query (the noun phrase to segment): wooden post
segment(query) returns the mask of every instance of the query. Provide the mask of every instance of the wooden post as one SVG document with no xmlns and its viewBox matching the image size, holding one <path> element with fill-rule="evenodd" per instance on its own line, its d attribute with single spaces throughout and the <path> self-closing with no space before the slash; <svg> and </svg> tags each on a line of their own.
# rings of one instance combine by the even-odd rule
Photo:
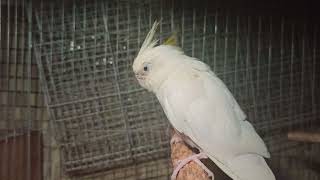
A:
<svg viewBox="0 0 320 180">
<path fill-rule="evenodd" d="M 297 141 L 306 142 L 320 143 L 320 133 L 312 132 L 296 131 L 292 131 L 294 132 L 288 132 L 288 136 L 287 134 L 289 140 Z"/>
</svg>

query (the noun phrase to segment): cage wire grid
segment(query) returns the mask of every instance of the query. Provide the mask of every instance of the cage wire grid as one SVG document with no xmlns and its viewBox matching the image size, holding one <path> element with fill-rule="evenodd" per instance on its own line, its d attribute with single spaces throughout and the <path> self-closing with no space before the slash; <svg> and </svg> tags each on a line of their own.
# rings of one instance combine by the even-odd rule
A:
<svg viewBox="0 0 320 180">
<path fill-rule="evenodd" d="M 292 169 L 299 168 L 299 161 L 282 162 L 281 158 L 288 158 L 300 155 L 317 163 L 316 153 L 320 151 L 318 146 L 286 140 L 286 132 L 297 129 L 304 130 L 314 129 L 319 123 L 319 24 L 308 22 L 302 17 L 297 19 L 288 17 L 246 15 L 203 8 L 194 8 L 184 1 L 165 1 L 155 0 L 135 2 L 120 0 L 106 1 L 75 1 L 60 2 L 28 1 L 14 2 L 1 0 L 1 6 L 21 8 L 25 25 L 22 29 L 25 39 L 21 59 L 27 80 L 25 93 L 31 93 L 32 73 L 36 72 L 33 68 L 31 61 L 37 61 L 41 86 L 45 96 L 46 106 L 50 116 L 50 122 L 59 145 L 62 157 L 61 163 L 64 171 L 70 175 L 79 175 L 117 168 L 135 164 L 136 168 L 132 169 L 128 166 L 126 170 L 108 171 L 107 179 L 169 179 L 170 173 L 168 123 L 156 98 L 138 85 L 131 68 L 132 63 L 146 34 L 155 19 L 161 19 L 157 36 L 161 42 L 173 32 L 178 31 L 180 45 L 187 54 L 206 62 L 227 85 L 267 145 L 276 164 Z M 18 69 L 20 55 L 15 47 L 19 38 L 16 23 L 4 23 L 5 14 L 2 10 L 0 23 L 1 35 L 1 66 L 2 86 L 12 86 L 10 73 L 14 73 L 11 67 Z M 12 107 L 3 108 L 7 120 L 4 126 L 9 130 L 2 137 L 7 138 L 12 132 L 25 131 L 30 133 L 32 129 L 42 129 L 33 122 L 30 114 L 26 116 L 25 125 L 19 127 L 17 121 L 13 121 Z M 310 180 L 319 178 L 318 174 L 310 170 L 302 172 Z M 18 10 L 7 12 L 8 19 L 18 17 Z M 1 97 L 9 102 L 9 95 Z M 27 105 L 31 113 L 32 104 Z M 18 99 L 17 92 L 12 98 Z M 17 83 L 13 89 L 17 89 Z"/>
<path fill-rule="evenodd" d="M 168 126 L 162 114 L 159 105 L 155 103 L 155 98 L 143 91 L 136 83 L 133 75 L 130 70 L 131 66 L 127 59 L 133 59 L 136 52 L 128 47 L 133 46 L 139 47 L 134 40 L 130 43 L 130 39 L 138 39 L 122 28 L 126 27 L 133 30 L 137 30 L 136 23 L 132 24 L 123 20 L 130 17 L 126 12 L 130 10 L 128 4 L 123 4 L 121 8 L 112 3 L 107 5 L 89 4 L 84 3 L 83 7 L 77 8 L 75 3 L 68 11 L 73 13 L 66 15 L 60 12 L 53 6 L 48 6 L 48 11 L 42 10 L 40 15 L 35 14 L 39 31 L 39 39 L 40 45 L 35 45 L 35 52 L 42 52 L 36 55 L 39 63 L 40 70 L 44 74 L 45 90 L 48 95 L 47 100 L 51 115 L 55 120 L 55 128 L 59 131 L 58 138 L 63 150 L 63 158 L 66 162 L 65 167 L 66 171 L 74 171 L 100 167 L 109 168 L 130 163 L 166 157 L 168 153 L 168 139 L 165 132 Z M 102 18 L 97 15 L 102 14 Z M 61 17 L 57 18 L 60 13 Z"/>
</svg>

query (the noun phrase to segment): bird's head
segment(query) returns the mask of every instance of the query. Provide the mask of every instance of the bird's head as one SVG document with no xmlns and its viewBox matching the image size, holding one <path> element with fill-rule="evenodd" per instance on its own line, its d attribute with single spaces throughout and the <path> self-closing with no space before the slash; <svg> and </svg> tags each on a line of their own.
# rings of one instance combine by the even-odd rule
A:
<svg viewBox="0 0 320 180">
<path fill-rule="evenodd" d="M 133 63 L 133 70 L 138 81 L 140 85 L 150 91 L 153 91 L 161 85 L 161 84 L 168 76 L 177 66 L 179 62 L 180 57 L 183 53 L 179 48 L 175 46 L 176 44 L 176 35 L 174 35 L 169 38 L 161 45 L 157 45 L 159 39 L 153 39 L 159 23 L 155 22 L 146 37 L 142 45 L 138 54 Z"/>
</svg>

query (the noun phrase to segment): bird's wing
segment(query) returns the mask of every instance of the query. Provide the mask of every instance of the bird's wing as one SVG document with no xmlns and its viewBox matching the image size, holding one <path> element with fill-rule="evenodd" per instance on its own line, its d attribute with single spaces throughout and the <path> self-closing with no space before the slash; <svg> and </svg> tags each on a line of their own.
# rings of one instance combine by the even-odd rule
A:
<svg viewBox="0 0 320 180">
<path fill-rule="evenodd" d="M 267 157 L 269 156 L 268 152 L 264 143 L 260 137 L 259 137 L 250 123 L 244 120 L 245 116 L 229 91 L 219 78 L 210 73 L 204 72 L 205 73 L 199 72 L 194 77 L 191 73 L 190 78 L 183 74 L 174 81 L 167 87 L 174 89 L 168 89 L 166 95 L 162 97 L 166 113 L 173 126 L 184 133 L 189 136 L 202 147 L 212 148 L 212 141 L 216 146 L 216 143 L 221 144 L 221 154 L 231 154 L 236 155 L 244 153 L 255 153 Z"/>
<path fill-rule="evenodd" d="M 190 130 L 191 139 L 200 147 L 202 151 L 206 153 L 224 172 L 234 179 L 239 180 L 254 180 L 258 179 L 263 180 L 273 180 L 275 179 L 273 174 L 266 163 L 263 157 L 270 157 L 269 153 L 263 141 L 258 135 L 251 124 L 247 121 L 239 121 L 236 111 L 232 108 L 232 104 L 226 100 L 223 94 L 215 93 L 214 98 L 207 95 L 206 98 L 200 98 L 194 101 L 186 112 L 186 123 Z"/>
</svg>

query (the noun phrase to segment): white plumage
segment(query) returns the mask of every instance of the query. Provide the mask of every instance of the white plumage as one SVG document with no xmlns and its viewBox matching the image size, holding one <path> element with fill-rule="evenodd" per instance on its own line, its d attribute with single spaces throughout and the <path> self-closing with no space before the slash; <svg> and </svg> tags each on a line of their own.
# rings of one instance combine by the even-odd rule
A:
<svg viewBox="0 0 320 180">
<path fill-rule="evenodd" d="M 140 84 L 147 89 L 155 93 L 173 127 L 178 131 L 188 137 L 193 141 L 190 145 L 195 146 L 204 153 L 222 169 L 227 174 L 233 179 L 242 180 L 275 180 L 274 176 L 264 159 L 271 157 L 263 141 L 256 132 L 251 124 L 247 121 L 245 115 L 231 93 L 221 80 L 213 73 L 207 65 L 196 59 L 185 55 L 182 50 L 173 46 L 165 45 L 155 46 L 156 42 L 152 40 L 158 23 L 155 23 L 148 35 L 133 65 L 133 69 Z"/>
</svg>

